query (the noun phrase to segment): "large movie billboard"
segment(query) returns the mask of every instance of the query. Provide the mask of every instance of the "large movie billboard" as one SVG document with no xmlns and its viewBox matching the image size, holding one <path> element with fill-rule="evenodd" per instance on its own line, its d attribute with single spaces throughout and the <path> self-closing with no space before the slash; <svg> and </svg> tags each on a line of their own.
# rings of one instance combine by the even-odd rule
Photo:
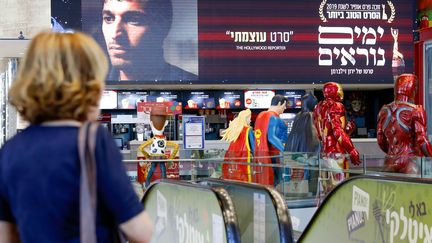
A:
<svg viewBox="0 0 432 243">
<path fill-rule="evenodd" d="M 200 80 L 226 80 L 234 82 L 267 83 L 308 83 L 332 81 L 343 83 L 391 83 L 394 75 L 403 72 L 412 72 L 413 60 L 413 18 L 415 1 L 362 0 L 358 1 L 336 0 L 313 0 L 299 1 L 273 0 L 267 1 L 233 0 L 199 0 L 199 60 Z"/>
<path fill-rule="evenodd" d="M 94 36 L 106 52 L 111 64 L 108 81 L 117 82 L 165 83 L 220 84 L 249 83 L 310 84 L 331 81 L 343 83 L 392 83 L 394 75 L 413 71 L 413 29 L 415 13 L 415 0 L 359 0 L 354 2 L 345 0 L 308 0 L 300 1 L 278 0 L 194 0 L 104 1 L 82 0 L 82 30 Z"/>
</svg>

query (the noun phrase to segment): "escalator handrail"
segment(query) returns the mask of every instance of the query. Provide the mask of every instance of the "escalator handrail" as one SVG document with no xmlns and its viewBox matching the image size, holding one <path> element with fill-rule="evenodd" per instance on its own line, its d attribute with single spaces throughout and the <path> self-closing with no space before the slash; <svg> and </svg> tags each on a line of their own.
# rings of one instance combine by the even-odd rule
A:
<svg viewBox="0 0 432 243">
<path fill-rule="evenodd" d="M 269 195 L 275 208 L 276 213 L 279 227 L 279 231 L 281 243 L 290 243 L 294 242 L 293 237 L 291 218 L 288 211 L 288 208 L 284 199 L 275 189 L 271 187 L 253 183 L 245 183 L 232 180 L 221 180 L 213 178 L 206 178 L 197 181 L 205 181 L 219 183 L 229 185 L 234 185 L 249 188 L 255 190 L 265 190 Z"/>
<path fill-rule="evenodd" d="M 221 206 L 221 209 L 224 220 L 227 239 L 227 243 L 240 243 L 240 232 L 237 218 L 233 204 L 232 200 L 228 193 L 225 189 L 221 188 L 214 188 L 196 184 L 181 181 L 166 179 L 160 179 L 151 184 L 144 194 L 141 203 L 144 204 L 144 200 L 146 196 L 157 184 L 161 184 L 178 185 L 213 192 L 218 201 Z"/>
</svg>

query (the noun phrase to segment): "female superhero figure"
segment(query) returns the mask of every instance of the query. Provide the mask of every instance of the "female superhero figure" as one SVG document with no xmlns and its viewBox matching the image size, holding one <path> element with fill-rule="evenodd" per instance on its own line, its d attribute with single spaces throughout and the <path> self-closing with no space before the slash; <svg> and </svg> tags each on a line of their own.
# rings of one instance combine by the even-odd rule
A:
<svg viewBox="0 0 432 243">
<path fill-rule="evenodd" d="M 427 138 L 426 115 L 422 106 L 413 104 L 417 89 L 417 77 L 412 74 L 401 74 L 395 82 L 394 92 L 395 100 L 391 103 L 383 106 L 378 115 L 377 136 L 377 140 L 380 147 L 387 155 L 385 162 L 385 170 L 389 172 L 397 172 L 413 174 L 418 174 L 418 168 L 415 162 L 415 156 L 422 156 L 430 157 L 432 154 L 432 148 Z"/>
<path fill-rule="evenodd" d="M 253 152 L 254 146 L 254 135 L 253 130 L 250 125 L 251 119 L 251 111 L 248 109 L 240 112 L 236 118 L 230 122 L 229 127 L 224 131 L 223 135 L 222 140 L 229 141 L 230 143 L 229 147 L 225 155 L 225 161 L 229 162 L 233 162 L 250 163 Z M 241 164 L 223 164 L 222 169 L 222 178 L 227 179 L 238 180 L 242 181 L 251 182 L 251 170 L 249 165 Z"/>
</svg>

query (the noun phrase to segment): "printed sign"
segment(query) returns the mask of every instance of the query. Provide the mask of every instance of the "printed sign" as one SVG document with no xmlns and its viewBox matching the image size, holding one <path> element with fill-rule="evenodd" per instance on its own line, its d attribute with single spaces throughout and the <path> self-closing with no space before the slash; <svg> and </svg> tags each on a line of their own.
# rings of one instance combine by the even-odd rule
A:
<svg viewBox="0 0 432 243">
<path fill-rule="evenodd" d="M 211 191 L 200 188 L 188 187 L 177 185 L 157 184 L 144 196 L 144 202 L 147 211 L 155 226 L 155 230 L 151 242 L 184 242 L 223 243 L 227 242 L 227 236 L 222 211 L 217 196 Z"/>
<path fill-rule="evenodd" d="M 150 122 L 150 118 L 151 110 L 155 107 L 164 107 L 165 110 L 167 115 L 172 115 L 181 114 L 182 110 L 181 103 L 174 101 L 168 101 L 166 102 L 138 102 L 137 105 L 137 116 L 140 122 L 142 123 L 149 124 Z"/>
<path fill-rule="evenodd" d="M 352 208 L 353 211 L 362 212 L 364 212 L 365 213 L 367 218 L 369 217 L 369 194 L 362 190 L 356 186 L 353 186 Z"/>
<path fill-rule="evenodd" d="M 289 108 L 301 108 L 301 104 L 302 104 L 301 100 L 302 96 L 306 93 L 304 90 L 279 90 L 275 92 L 277 93 L 275 94 L 280 94 L 287 98 L 287 102 L 286 107 Z"/>
<path fill-rule="evenodd" d="M 269 108 L 271 104 L 271 100 L 275 94 L 275 92 L 273 91 L 259 90 L 254 90 L 252 91 L 245 91 L 244 96 L 245 96 L 245 100 L 244 105 L 245 103 L 245 108 L 256 109 L 265 109 Z"/>
<path fill-rule="evenodd" d="M 420 181 L 387 180 L 376 177 L 372 178 L 362 178 L 350 180 L 332 192 L 315 216 L 314 221 L 302 237 L 301 242 L 401 242 L 430 242 L 432 238 L 432 215 L 428 210 L 429 204 L 432 200 L 432 193 L 431 184 Z"/>
<path fill-rule="evenodd" d="M 100 101 L 100 109 L 117 109 L 117 91 L 111 90 L 104 90 Z"/>
<path fill-rule="evenodd" d="M 182 119 L 184 129 L 183 130 L 183 143 L 184 149 L 204 149 L 205 133 L 205 117 L 203 116 L 183 116 L 183 121 Z"/>
<path fill-rule="evenodd" d="M 180 92 L 172 91 L 150 91 L 150 96 L 148 97 L 148 101 L 155 102 L 178 101 L 180 100 L 179 93 Z"/>
<path fill-rule="evenodd" d="M 244 108 L 244 99 L 243 95 L 244 95 L 242 91 L 219 91 L 215 92 L 216 105 L 216 109 L 240 109 Z"/>
<path fill-rule="evenodd" d="M 140 102 L 147 102 L 147 98 L 149 94 L 147 91 L 119 91 L 118 94 L 118 109 L 136 109 L 137 107 L 137 103 Z"/>
<path fill-rule="evenodd" d="M 185 109 L 214 109 L 215 107 L 215 101 L 213 92 L 205 91 L 189 91 L 191 92 L 184 93 L 184 97 L 183 98 L 185 105 Z"/>
</svg>

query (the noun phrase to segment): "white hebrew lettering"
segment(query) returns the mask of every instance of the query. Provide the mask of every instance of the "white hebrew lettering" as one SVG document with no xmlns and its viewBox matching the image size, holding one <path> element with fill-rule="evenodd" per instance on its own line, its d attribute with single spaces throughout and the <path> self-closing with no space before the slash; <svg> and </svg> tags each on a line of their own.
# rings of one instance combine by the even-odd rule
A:
<svg viewBox="0 0 432 243">
<path fill-rule="evenodd" d="M 366 65 L 369 65 L 369 53 L 367 49 L 363 48 L 358 48 L 357 46 L 356 52 L 358 55 L 362 55 L 366 57 Z"/>
<path fill-rule="evenodd" d="M 385 64 L 385 50 L 381 48 L 378 48 L 378 55 L 381 55 L 382 57 L 381 61 L 380 59 L 379 61 L 378 59 L 377 66 L 384 66 Z"/>
<path fill-rule="evenodd" d="M 325 48 L 321 48 L 320 46 L 319 51 L 319 66 L 331 66 L 332 64 L 332 53 L 331 49 Z M 324 56 L 322 55 L 330 57 L 327 59 L 323 59 L 322 56 Z"/>
<path fill-rule="evenodd" d="M 355 65 L 355 61 L 356 62 L 353 56 L 344 49 L 346 48 L 342 48 L 342 51 L 341 49 L 342 56 L 341 60 L 342 64 L 340 65 L 345 66 L 347 65 L 347 60 L 351 62 L 352 65 Z"/>
<path fill-rule="evenodd" d="M 374 62 L 374 66 L 375 66 L 377 62 L 376 57 L 376 49 L 371 47 L 369 50 L 369 52 L 373 57 Z"/>
<path fill-rule="evenodd" d="M 363 26 L 362 31 L 364 34 L 362 42 L 362 44 L 371 45 L 375 45 L 376 43 L 376 32 L 373 28 L 369 27 L 369 29 Z M 374 37 L 372 38 L 367 38 L 368 35 L 372 35 Z"/>
<path fill-rule="evenodd" d="M 333 52 L 336 56 L 336 60 L 338 57 L 339 59 L 340 51 L 339 49 L 335 47 L 333 50 Z"/>
<path fill-rule="evenodd" d="M 319 26 L 318 30 L 319 32 L 318 43 L 321 44 L 347 44 L 351 45 L 354 43 L 353 36 L 353 32 L 352 28 L 348 27 L 325 27 Z M 345 34 L 348 36 L 345 38 L 339 38 L 323 37 L 321 36 L 326 34 L 330 34 L 328 35 L 335 34 Z"/>
</svg>

